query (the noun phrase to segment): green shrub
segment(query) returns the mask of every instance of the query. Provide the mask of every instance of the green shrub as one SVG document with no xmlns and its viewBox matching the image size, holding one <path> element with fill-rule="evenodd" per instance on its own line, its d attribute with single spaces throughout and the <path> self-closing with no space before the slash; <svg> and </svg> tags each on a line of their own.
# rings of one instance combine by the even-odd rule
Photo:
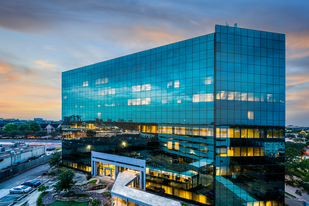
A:
<svg viewBox="0 0 309 206">
<path fill-rule="evenodd" d="M 47 173 L 47 175 L 50 175 L 53 176 L 57 174 L 54 172 L 51 172 Z"/>
<path fill-rule="evenodd" d="M 37 200 L 37 206 L 44 206 L 43 202 L 42 204 L 42 198 L 49 192 L 42 192 L 39 196 Z"/>
<path fill-rule="evenodd" d="M 38 191 L 41 192 L 45 192 L 47 188 L 48 190 L 49 186 L 42 185 L 42 186 L 38 188 Z"/>
<path fill-rule="evenodd" d="M 94 199 L 91 203 L 92 206 L 99 206 L 101 204 L 101 200 L 97 199 Z"/>
</svg>

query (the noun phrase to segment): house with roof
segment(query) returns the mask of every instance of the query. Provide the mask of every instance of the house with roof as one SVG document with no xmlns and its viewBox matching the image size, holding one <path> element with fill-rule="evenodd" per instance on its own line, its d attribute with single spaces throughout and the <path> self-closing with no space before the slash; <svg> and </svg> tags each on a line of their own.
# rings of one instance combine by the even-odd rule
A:
<svg viewBox="0 0 309 206">
<path fill-rule="evenodd" d="M 40 123 L 41 129 L 41 130 L 46 132 L 48 133 L 52 133 L 50 132 L 56 131 L 57 128 L 61 126 L 61 124 L 57 124 L 45 123 Z"/>
</svg>

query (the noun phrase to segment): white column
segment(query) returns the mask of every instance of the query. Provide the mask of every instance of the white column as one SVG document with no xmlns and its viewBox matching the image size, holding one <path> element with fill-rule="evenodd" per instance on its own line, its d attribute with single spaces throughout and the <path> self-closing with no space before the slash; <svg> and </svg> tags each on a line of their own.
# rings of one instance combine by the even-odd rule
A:
<svg viewBox="0 0 309 206">
<path fill-rule="evenodd" d="M 115 180 L 116 180 L 118 172 L 118 166 L 115 165 L 114 179 Z"/>
<path fill-rule="evenodd" d="M 97 176 L 97 162 L 95 161 L 93 161 L 93 171 L 94 169 L 93 174 L 95 176 Z"/>
<path fill-rule="evenodd" d="M 140 189 L 144 189 L 143 186 L 143 180 L 144 174 L 143 176 L 143 171 L 140 171 Z"/>
<path fill-rule="evenodd" d="M 95 175 L 94 174 L 93 167 L 94 169 L 93 165 L 93 161 L 91 157 L 91 175 Z"/>
<path fill-rule="evenodd" d="M 146 190 L 146 168 L 145 166 L 144 173 L 144 178 L 143 182 L 144 186 L 143 184 L 143 189 Z"/>
</svg>

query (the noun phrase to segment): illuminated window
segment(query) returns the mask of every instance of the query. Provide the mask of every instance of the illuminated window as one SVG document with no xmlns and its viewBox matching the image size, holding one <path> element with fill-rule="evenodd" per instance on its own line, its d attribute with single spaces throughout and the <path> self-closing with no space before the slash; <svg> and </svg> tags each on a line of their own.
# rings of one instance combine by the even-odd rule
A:
<svg viewBox="0 0 309 206">
<path fill-rule="evenodd" d="M 213 95 L 212 93 L 209 93 L 205 94 L 197 94 L 193 95 L 193 97 L 192 101 L 195 102 L 212 102 L 213 100 Z"/>
<path fill-rule="evenodd" d="M 253 129 L 248 129 L 248 138 L 253 138 Z"/>
<path fill-rule="evenodd" d="M 108 94 L 115 94 L 115 89 L 113 88 L 108 90 Z"/>
<path fill-rule="evenodd" d="M 193 102 L 200 102 L 199 97 L 201 96 L 199 94 L 195 94 L 194 96 L 193 94 Z"/>
<path fill-rule="evenodd" d="M 248 93 L 248 101 L 254 101 L 254 97 L 253 93 Z"/>
<path fill-rule="evenodd" d="M 242 100 L 241 99 L 241 93 L 239 92 L 235 92 L 234 99 L 238 101 Z"/>
<path fill-rule="evenodd" d="M 241 93 L 241 101 L 247 101 L 247 93 Z"/>
<path fill-rule="evenodd" d="M 167 84 L 167 88 L 169 88 L 173 86 L 173 82 L 168 82 Z"/>
<path fill-rule="evenodd" d="M 228 100 L 234 100 L 234 92 L 229 92 L 228 95 Z"/>
<path fill-rule="evenodd" d="M 103 95 L 101 96 L 107 95 L 107 91 L 105 90 L 100 90 L 98 91 L 99 95 Z"/>
<path fill-rule="evenodd" d="M 175 142 L 175 150 L 179 150 L 179 142 Z"/>
<path fill-rule="evenodd" d="M 273 95 L 271 94 L 267 94 L 267 102 L 273 102 Z"/>
<path fill-rule="evenodd" d="M 260 129 L 255 129 L 254 132 L 254 138 L 259 138 L 260 135 L 259 130 Z"/>
<path fill-rule="evenodd" d="M 225 91 L 221 91 L 220 99 L 225 100 L 227 99 L 227 92 Z"/>
<path fill-rule="evenodd" d="M 169 149 L 173 149 L 173 143 L 172 142 L 168 142 L 167 147 Z"/>
<path fill-rule="evenodd" d="M 213 84 L 213 77 L 209 77 L 205 78 L 205 82 L 204 80 L 205 85 L 208 85 Z"/>
<path fill-rule="evenodd" d="M 179 80 L 176 80 L 174 83 L 174 88 L 179 88 L 180 83 Z"/>
<path fill-rule="evenodd" d="M 101 113 L 97 113 L 99 119 L 100 117 L 101 119 Z"/>
<path fill-rule="evenodd" d="M 67 99 L 67 96 L 64 96 L 64 99 Z"/>
<path fill-rule="evenodd" d="M 241 138 L 247 138 L 247 129 L 241 129 Z"/>
<path fill-rule="evenodd" d="M 104 84 L 108 83 L 108 78 L 101 78 L 96 80 L 96 84 Z"/>
<path fill-rule="evenodd" d="M 128 106 L 135 105 L 141 105 L 141 99 L 128 99 Z"/>
<path fill-rule="evenodd" d="M 88 81 L 84 81 L 83 83 L 83 87 L 89 86 L 88 85 Z"/>
<path fill-rule="evenodd" d="M 108 107 L 112 107 L 116 105 L 114 104 L 105 104 L 104 106 Z"/>
<path fill-rule="evenodd" d="M 151 98 L 144 98 L 146 99 L 142 100 L 142 105 L 149 105 L 151 101 Z"/>
<path fill-rule="evenodd" d="M 234 138 L 234 129 L 233 128 L 229 128 L 228 131 L 228 137 L 230 138 Z"/>
<path fill-rule="evenodd" d="M 135 86 L 132 86 L 132 92 L 140 92 L 141 90 L 141 86 L 139 85 Z"/>
<path fill-rule="evenodd" d="M 254 112 L 252 111 L 248 111 L 248 119 L 253 120 L 254 118 Z"/>
<path fill-rule="evenodd" d="M 151 84 L 146 84 L 142 85 L 142 91 L 150 91 L 151 89 Z"/>
</svg>

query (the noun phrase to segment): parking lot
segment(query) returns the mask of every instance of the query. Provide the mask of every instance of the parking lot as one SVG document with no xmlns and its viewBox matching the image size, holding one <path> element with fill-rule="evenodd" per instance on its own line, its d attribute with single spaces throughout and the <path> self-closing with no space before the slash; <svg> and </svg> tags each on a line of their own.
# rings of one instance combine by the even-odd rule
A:
<svg viewBox="0 0 309 206">
<path fill-rule="evenodd" d="M 26 181 L 35 179 L 43 183 L 47 180 L 47 177 L 41 175 L 49 169 L 49 165 L 48 164 L 44 164 L 44 165 L 39 166 L 23 173 L 17 176 L 0 183 L 0 206 L 7 206 L 12 204 L 10 203 L 16 203 L 25 199 L 29 196 L 31 196 L 37 191 L 33 188 L 29 193 L 25 194 L 9 194 L 9 190 L 14 187 L 18 186 Z"/>
</svg>

